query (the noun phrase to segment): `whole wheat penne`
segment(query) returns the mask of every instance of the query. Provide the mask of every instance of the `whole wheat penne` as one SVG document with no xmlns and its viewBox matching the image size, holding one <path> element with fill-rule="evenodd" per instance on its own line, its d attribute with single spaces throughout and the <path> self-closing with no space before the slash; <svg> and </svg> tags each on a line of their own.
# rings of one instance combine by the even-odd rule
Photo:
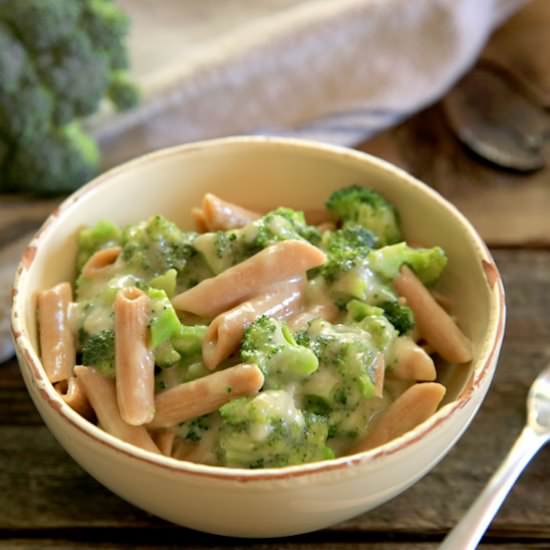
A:
<svg viewBox="0 0 550 550">
<path fill-rule="evenodd" d="M 118 258 L 121 252 L 121 248 L 117 246 L 100 250 L 94 253 L 83 266 L 82 273 L 85 277 L 91 278 L 103 272 L 107 268 L 114 264 Z"/>
<path fill-rule="evenodd" d="M 422 381 L 434 381 L 437 375 L 435 366 L 433 360 L 423 348 L 419 346 L 409 337 L 398 337 L 392 346 L 390 363 L 392 376 L 401 380 Z"/>
<path fill-rule="evenodd" d="M 56 383 L 54 387 L 64 401 L 66 403 L 74 410 L 82 416 L 88 419 L 93 418 L 93 410 L 78 380 L 73 376 L 71 376 L 66 380 Z"/>
<path fill-rule="evenodd" d="M 302 275 L 308 270 L 323 264 L 326 260 L 325 254 L 319 249 L 305 241 L 293 240 L 286 240 L 270 246 L 244 261 L 211 278 L 204 280 L 194 287 L 174 297 L 172 303 L 176 309 L 193 313 L 202 317 L 211 318 L 253 296 L 258 294 L 266 288 L 276 283 Z"/>
<path fill-rule="evenodd" d="M 186 460 L 187 454 L 188 456 L 197 445 L 198 444 L 188 440 L 184 440 L 179 437 L 176 437 L 174 442 L 171 456 L 179 460 Z"/>
<path fill-rule="evenodd" d="M 257 213 L 222 199 L 211 193 L 206 193 L 202 202 L 202 210 L 204 219 L 206 226 L 209 231 L 227 230 L 241 227 L 261 217 L 261 215 Z"/>
<path fill-rule="evenodd" d="M 167 456 L 172 456 L 174 442 L 176 435 L 175 431 L 167 429 L 159 430 L 152 433 L 152 437 L 154 442 L 159 449 L 161 453 Z"/>
<path fill-rule="evenodd" d="M 130 425 L 141 425 L 151 421 L 154 416 L 154 356 L 147 346 L 148 336 L 148 324 L 150 312 L 150 300 L 142 291 L 134 287 L 119 289 L 114 303 L 115 323 L 115 362 L 117 399 L 121 417 Z"/>
<path fill-rule="evenodd" d="M 38 296 L 38 312 L 41 355 L 43 365 L 49 380 L 53 383 L 68 379 L 72 372 L 76 359 L 75 345 L 69 317 L 69 309 L 72 299 L 72 291 L 69 283 L 63 282 L 50 289 L 40 292 Z"/>
<path fill-rule="evenodd" d="M 444 359 L 452 363 L 466 363 L 472 359 L 471 344 L 449 315 L 437 302 L 416 276 L 408 267 L 404 266 L 401 270 L 400 275 L 394 280 L 394 287 L 399 294 L 405 297 L 409 306 L 413 311 L 420 334 L 434 349 Z"/>
<path fill-rule="evenodd" d="M 74 370 L 75 374 L 85 393 L 97 417 L 100 427 L 108 433 L 129 443 L 155 453 L 161 453 L 144 426 L 133 426 L 127 423 L 121 418 L 117 404 L 115 382 L 103 376 L 94 368 L 82 366 L 77 366 Z"/>
<path fill-rule="evenodd" d="M 381 398 L 383 397 L 383 388 L 385 376 L 385 361 L 383 353 L 378 353 L 375 361 L 374 368 L 375 396 Z"/>
<path fill-rule="evenodd" d="M 203 233 L 208 231 L 208 226 L 206 220 L 205 214 L 201 208 L 194 207 L 191 211 L 191 215 L 193 219 L 197 232 Z"/>
<path fill-rule="evenodd" d="M 445 394 L 446 390 L 444 386 L 437 383 L 429 382 L 415 384 L 409 388 L 395 400 L 375 423 L 365 439 L 352 449 L 351 453 L 364 451 L 381 445 L 408 432 L 434 414 Z"/>
<path fill-rule="evenodd" d="M 157 394 L 155 402 L 156 414 L 149 427 L 153 429 L 171 427 L 182 422 L 216 411 L 220 407 L 231 400 L 244 395 L 253 395 L 261 389 L 264 379 L 263 375 L 258 367 L 252 364 L 240 364 L 195 380 L 191 382 L 184 383 L 170 389 Z"/>
<path fill-rule="evenodd" d="M 315 319 L 320 318 L 333 323 L 338 317 L 340 313 L 337 307 L 332 303 L 326 302 L 328 303 L 318 304 L 312 306 L 303 311 L 296 314 L 289 318 L 288 323 L 289 327 L 294 331 L 306 329 L 309 322 Z"/>
<path fill-rule="evenodd" d="M 264 293 L 238 305 L 232 309 L 217 316 L 210 324 L 203 342 L 202 351 L 203 363 L 208 369 L 212 370 L 222 361 L 233 353 L 238 347 L 247 326 L 263 315 L 276 318 L 281 320 L 287 318 L 297 311 L 301 306 L 305 281 L 303 277 L 276 285 Z"/>
</svg>

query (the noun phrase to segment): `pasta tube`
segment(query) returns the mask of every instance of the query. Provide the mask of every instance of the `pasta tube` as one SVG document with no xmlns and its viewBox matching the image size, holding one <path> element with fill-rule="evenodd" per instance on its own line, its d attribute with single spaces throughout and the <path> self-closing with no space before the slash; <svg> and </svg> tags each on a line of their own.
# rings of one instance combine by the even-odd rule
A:
<svg viewBox="0 0 550 550">
<path fill-rule="evenodd" d="M 446 390 L 443 385 L 436 383 L 418 383 L 409 388 L 395 400 L 375 423 L 366 438 L 353 449 L 351 453 L 361 452 L 379 446 L 408 432 L 434 414 L 445 394 Z"/>
<path fill-rule="evenodd" d="M 407 300 L 407 304 L 413 310 L 420 335 L 426 340 L 441 357 L 452 363 L 466 363 L 472 359 L 471 344 L 446 311 L 441 307 L 430 293 L 407 266 L 403 266 L 398 277 L 394 280 L 394 286 L 397 292 Z"/>
<path fill-rule="evenodd" d="M 332 302 L 325 302 L 327 303 L 317 304 L 291 317 L 288 321 L 289 328 L 294 331 L 306 329 L 309 322 L 317 318 L 321 318 L 332 323 L 337 319 L 340 313 L 337 307 Z"/>
<path fill-rule="evenodd" d="M 56 383 L 54 387 L 64 401 L 66 403 L 74 410 L 82 416 L 88 419 L 93 418 L 93 411 L 89 402 L 78 380 L 74 376 L 70 376 L 67 380 Z"/>
<path fill-rule="evenodd" d="M 121 247 L 112 247 L 97 251 L 92 255 L 84 265 L 82 269 L 82 274 L 86 277 L 90 278 L 95 276 L 116 262 L 121 252 Z"/>
<path fill-rule="evenodd" d="M 166 456 L 172 456 L 172 455 L 176 434 L 174 430 L 160 430 L 153 433 L 153 440 L 158 448 L 159 448 L 160 452 Z"/>
<path fill-rule="evenodd" d="M 69 283 L 63 282 L 50 289 L 40 292 L 38 296 L 38 313 L 40 337 L 41 356 L 43 365 L 49 380 L 53 383 L 68 379 L 71 375 L 76 359 L 74 339 L 69 320 L 69 309 L 72 298 L 72 291 Z"/>
<path fill-rule="evenodd" d="M 222 361 L 237 349 L 247 326 L 263 315 L 280 319 L 285 319 L 297 311 L 301 305 L 303 288 L 305 282 L 303 278 L 299 278 L 293 281 L 284 282 L 270 289 L 265 293 L 240 304 L 232 309 L 217 316 L 209 326 L 202 347 L 203 362 L 208 369 L 212 370 Z"/>
<path fill-rule="evenodd" d="M 286 240 L 270 246 L 244 261 L 230 268 L 216 276 L 205 280 L 194 287 L 174 297 L 172 301 L 175 308 L 207 318 L 211 318 L 232 307 L 246 299 L 261 292 L 267 287 L 279 282 L 303 275 L 308 270 L 323 264 L 326 260 L 325 254 L 319 249 L 305 241 L 293 240 Z"/>
<path fill-rule="evenodd" d="M 120 415 L 117 404 L 115 383 L 110 379 L 103 377 L 95 368 L 80 366 L 74 368 L 75 374 L 95 412 L 100 426 L 106 432 L 127 442 L 152 452 L 161 454 L 158 448 L 147 431 L 143 426 L 133 426 L 125 422 Z"/>
<path fill-rule="evenodd" d="M 151 421 L 154 416 L 154 356 L 147 346 L 148 323 L 150 315 L 150 299 L 140 290 L 134 287 L 119 289 L 114 303 L 115 321 L 115 362 L 117 399 L 121 416 L 129 425 L 141 425 Z"/>
<path fill-rule="evenodd" d="M 206 193 L 202 202 L 202 219 L 208 231 L 228 230 L 241 227 L 261 217 L 258 213 L 254 212 L 232 203 L 221 199 L 210 193 Z M 198 221 L 198 212 L 194 216 L 195 220 Z"/>
<path fill-rule="evenodd" d="M 148 427 L 153 429 L 170 427 L 193 418 L 216 411 L 224 404 L 235 398 L 245 395 L 255 395 L 261 388 L 264 381 L 263 374 L 257 366 L 252 364 L 241 364 L 186 383 L 180 384 L 157 395 L 155 402 L 156 415 Z"/>
<path fill-rule="evenodd" d="M 419 346 L 411 339 L 407 337 L 400 337 L 395 340 L 391 350 L 391 358 L 389 362 L 391 366 L 391 373 L 394 377 L 402 380 L 423 381 L 435 381 L 437 374 L 433 359 Z"/>
</svg>

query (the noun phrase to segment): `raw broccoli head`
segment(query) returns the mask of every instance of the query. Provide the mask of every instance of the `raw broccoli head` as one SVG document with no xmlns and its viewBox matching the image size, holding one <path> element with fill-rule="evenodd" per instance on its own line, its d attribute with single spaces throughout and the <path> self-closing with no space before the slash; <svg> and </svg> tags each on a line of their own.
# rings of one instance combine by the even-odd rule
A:
<svg viewBox="0 0 550 550">
<path fill-rule="evenodd" d="M 13 154 L 8 162 L 7 171 L 9 179 L 9 190 L 17 190 L 33 192 L 39 189 L 41 194 L 52 194 L 62 192 L 69 192 L 73 190 L 75 181 L 82 182 L 86 181 L 93 177 L 96 171 L 99 160 L 99 151 L 93 139 L 83 132 L 78 123 L 74 122 L 59 129 L 53 129 L 41 139 L 33 138 L 19 142 L 12 150 Z"/>
<path fill-rule="evenodd" d="M 398 212 L 382 195 L 368 188 L 355 185 L 335 191 L 329 198 L 326 204 L 327 209 L 336 217 L 344 223 L 353 223 L 361 225 L 374 233 L 378 239 L 380 245 L 391 244 L 401 241 Z"/>
<path fill-rule="evenodd" d="M 438 280 L 446 266 L 447 262 L 447 258 L 443 249 L 437 246 L 432 248 L 412 248 L 403 242 L 401 243 L 385 247 L 372 251 L 369 255 L 369 264 L 373 270 L 384 278 L 392 280 L 397 277 L 402 266 L 407 265 L 414 271 L 423 284 L 429 286 L 434 284 Z"/>
<path fill-rule="evenodd" d="M 96 334 L 90 335 L 81 332 L 81 341 L 82 361 L 83 365 L 95 367 L 105 375 L 110 376 L 114 376 L 114 361 L 115 357 L 114 342 L 114 330 L 104 330 Z"/>
<path fill-rule="evenodd" d="M 241 346 L 241 357 L 243 361 L 257 364 L 264 375 L 265 379 L 264 387 L 268 389 L 276 389 L 281 387 L 288 381 L 302 379 L 312 374 L 318 368 L 318 362 L 314 352 L 298 344 L 286 324 L 263 315 L 246 329 Z"/>
<path fill-rule="evenodd" d="M 326 420 L 313 414 L 303 413 L 297 408 L 291 395 L 286 391 L 270 390 L 251 398 L 244 397 L 233 400 L 220 408 L 222 423 L 220 430 L 218 455 L 222 464 L 228 466 L 250 468 L 279 467 L 321 460 L 333 457 L 333 453 L 326 445 L 328 430 Z"/>
<path fill-rule="evenodd" d="M 103 98 L 108 96 L 117 108 L 124 109 L 134 106 L 138 96 L 126 73 L 125 47 L 124 42 L 128 24 L 126 16 L 109 0 L 0 0 L 0 135 L 10 152 L 1 159 L 2 190 L 22 190 L 43 193 L 56 193 L 70 191 L 92 177 L 98 170 L 99 156 L 95 142 L 78 127 L 78 120 L 95 112 Z"/>
</svg>

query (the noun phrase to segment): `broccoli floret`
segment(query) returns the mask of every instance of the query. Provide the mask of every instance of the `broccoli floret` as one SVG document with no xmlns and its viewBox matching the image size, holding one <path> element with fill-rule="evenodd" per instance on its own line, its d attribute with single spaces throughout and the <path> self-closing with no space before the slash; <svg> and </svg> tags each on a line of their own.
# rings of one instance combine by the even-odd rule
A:
<svg viewBox="0 0 550 550">
<path fill-rule="evenodd" d="M 238 398 L 221 407 L 219 412 L 222 418 L 219 437 L 219 448 L 218 452 L 221 464 L 227 466 L 250 468 L 279 467 L 327 459 L 334 456 L 332 452 L 326 445 L 328 430 L 325 418 L 309 413 L 304 413 L 297 408 L 291 395 L 286 391 L 268 390 L 252 398 Z"/>
<path fill-rule="evenodd" d="M 309 349 L 298 344 L 286 324 L 266 316 L 262 316 L 247 328 L 241 346 L 241 357 L 244 362 L 254 363 L 258 365 L 265 377 L 264 388 L 269 389 L 278 389 L 289 381 L 302 379 L 312 374 L 318 368 L 318 361 L 314 353 Z"/>
<path fill-rule="evenodd" d="M 127 16 L 110 0 L 22 0 L 17 2 L 0 0 L 0 135 L 9 148 L 9 153 L 0 160 L 3 189 L 44 193 L 62 193 L 71 191 L 97 173 L 99 162 L 99 152 L 93 139 L 82 131 L 78 123 L 80 119 L 95 112 L 104 97 L 110 97 L 117 108 L 125 109 L 134 105 L 139 97 L 128 76 L 125 43 L 128 26 Z"/>
<path fill-rule="evenodd" d="M 363 264 L 370 250 L 376 244 L 376 238 L 370 231 L 359 225 L 355 224 L 349 224 L 343 228 L 335 231 L 327 231 L 323 234 L 320 246 L 324 249 L 327 255 L 327 261 L 323 266 L 309 272 L 309 277 L 313 277 L 320 273 L 329 284 L 335 281 L 343 274 L 350 271 Z"/>
<path fill-rule="evenodd" d="M 74 187 L 74 182 L 83 182 L 88 180 L 95 174 L 99 158 L 99 151 L 93 139 L 83 132 L 78 124 L 74 122 L 58 130 L 53 130 L 48 134 L 40 139 L 32 139 L 18 144 L 8 166 L 8 175 L 12 188 L 33 192 L 38 190 L 43 194 L 49 194 L 72 191 Z"/>
<path fill-rule="evenodd" d="M 117 245 L 120 243 L 121 231 L 118 226 L 111 222 L 102 220 L 97 222 L 94 226 L 85 228 L 80 231 L 78 239 L 77 270 L 79 272 L 90 257 L 97 251 L 101 249 Z"/>
<path fill-rule="evenodd" d="M 164 273 L 170 269 L 176 269 L 178 273 L 183 272 L 188 262 L 197 253 L 191 244 L 196 237 L 195 233 L 181 231 L 176 225 L 160 215 L 155 215 L 144 221 L 127 227 L 123 230 L 122 241 L 122 257 L 133 272 L 141 274 L 147 278 L 155 277 Z"/>
<path fill-rule="evenodd" d="M 99 370 L 106 376 L 114 376 L 114 364 L 115 352 L 114 348 L 115 338 L 113 330 L 104 330 L 96 334 L 87 335 L 82 343 L 82 363 L 87 366 L 92 366 Z"/>
<path fill-rule="evenodd" d="M 321 319 L 317 319 L 310 324 L 307 331 L 310 349 L 314 352 L 319 361 L 320 367 L 303 385 L 304 395 L 314 395 L 326 401 L 330 408 L 355 408 L 362 399 L 371 399 L 374 395 L 374 363 L 379 350 L 372 336 L 360 326 L 333 325 Z M 303 336 L 298 340 L 304 342 Z"/>
<path fill-rule="evenodd" d="M 415 324 L 413 312 L 410 308 L 401 304 L 397 300 L 393 301 L 387 301 L 379 304 L 379 307 L 374 307 L 358 300 L 354 299 L 347 303 L 346 308 L 348 313 L 346 319 L 346 323 L 361 323 L 364 319 L 368 317 L 384 315 L 397 331 L 400 335 L 406 333 L 413 328 Z"/>
<path fill-rule="evenodd" d="M 415 325 L 415 321 L 413 311 L 408 306 L 400 304 L 398 301 L 388 301 L 379 305 L 384 310 L 384 314 L 388 320 L 395 328 L 398 331 L 399 335 L 403 335 L 409 332 Z"/>
<path fill-rule="evenodd" d="M 447 262 L 447 258 L 443 249 L 437 246 L 432 248 L 412 248 L 404 242 L 390 246 L 388 246 L 372 251 L 369 255 L 369 265 L 374 271 L 386 279 L 393 280 L 399 275 L 400 268 L 405 264 L 411 267 L 423 284 L 429 286 L 434 284 L 438 280 L 446 266 Z"/>
<path fill-rule="evenodd" d="M 344 223 L 353 223 L 361 225 L 373 232 L 379 240 L 378 245 L 392 244 L 401 241 L 401 234 L 399 226 L 399 218 L 396 209 L 380 194 L 368 188 L 355 185 L 336 191 L 331 195 L 326 203 L 327 209 L 336 217 Z"/>
<path fill-rule="evenodd" d="M 307 240 L 313 244 L 318 245 L 320 241 L 320 234 L 317 228 L 306 224 L 303 212 L 296 211 L 288 208 L 279 208 L 248 224 L 242 228 L 203 234 L 198 237 L 194 243 L 195 248 L 199 251 L 210 268 L 215 273 L 219 273 L 257 253 L 263 249 L 278 242 L 292 239 Z"/>
</svg>

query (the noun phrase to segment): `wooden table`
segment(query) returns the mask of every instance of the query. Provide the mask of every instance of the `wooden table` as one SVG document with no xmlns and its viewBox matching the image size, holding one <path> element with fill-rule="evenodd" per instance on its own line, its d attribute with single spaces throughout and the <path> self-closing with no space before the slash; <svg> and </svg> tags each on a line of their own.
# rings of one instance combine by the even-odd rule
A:
<svg viewBox="0 0 550 550">
<path fill-rule="evenodd" d="M 152 548 L 169 546 L 190 548 L 307 549 L 433 549 L 466 510 L 504 456 L 524 423 L 525 397 L 532 379 L 550 360 L 550 169 L 529 175 L 510 174 L 484 164 L 466 152 L 449 131 L 439 104 L 359 147 L 401 165 L 443 193 L 472 220 L 490 246 L 505 281 L 509 311 L 506 338 L 495 380 L 481 409 L 465 435 L 437 467 L 405 493 L 377 509 L 326 530 L 294 538 L 269 541 L 243 541 L 212 536 L 177 527 L 142 512 L 110 493 L 81 469 L 53 439 L 30 401 L 14 359 L 0 366 L 0 546 L 32 548 Z M 519 549 L 550 548 L 550 447 L 541 451 L 515 487 L 488 532 L 480 548 Z M 55 202 L 0 198 L 1 247 L 40 223 Z"/>
</svg>

